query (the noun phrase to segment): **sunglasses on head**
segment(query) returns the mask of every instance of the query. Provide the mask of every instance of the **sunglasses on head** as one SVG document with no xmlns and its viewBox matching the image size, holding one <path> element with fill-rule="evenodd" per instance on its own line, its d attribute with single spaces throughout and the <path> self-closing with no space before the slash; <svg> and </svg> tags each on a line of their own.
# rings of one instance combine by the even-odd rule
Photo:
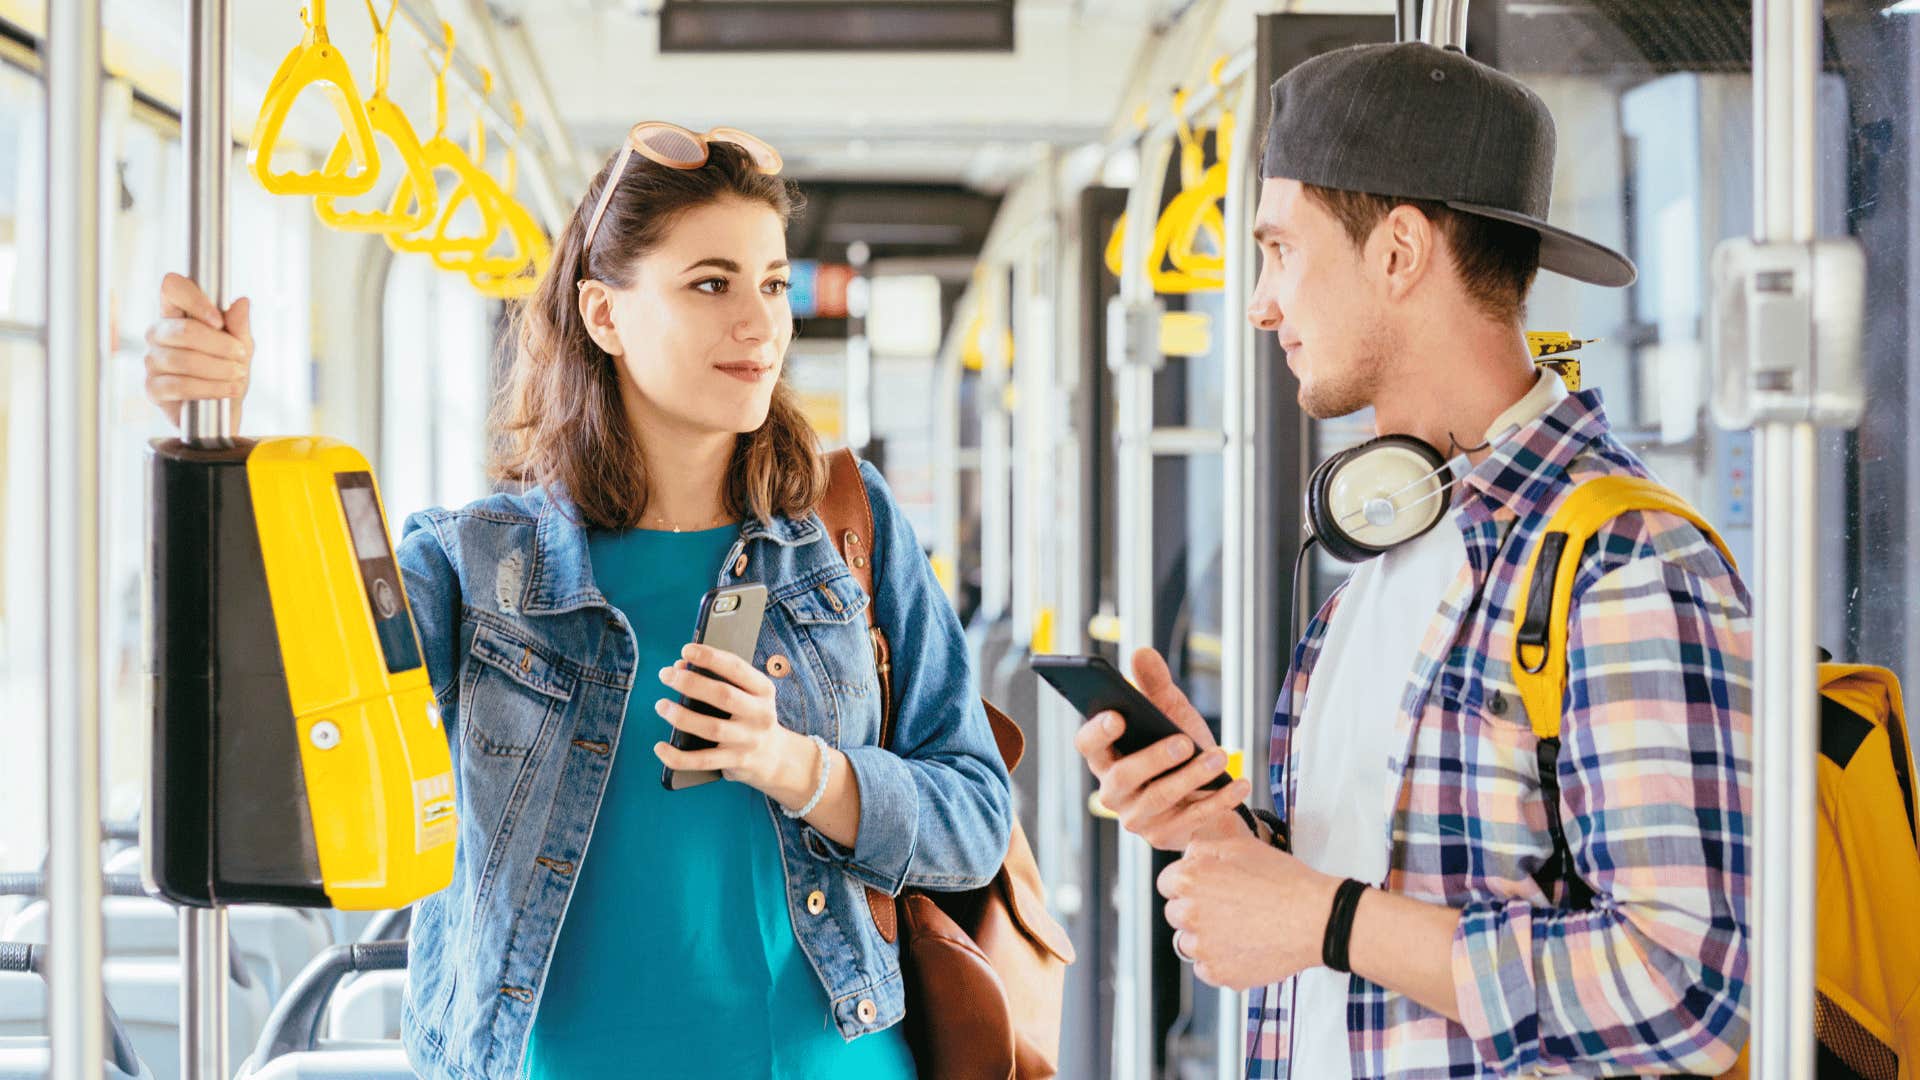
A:
<svg viewBox="0 0 1920 1080">
<path fill-rule="evenodd" d="M 615 188 L 631 156 L 636 153 L 662 166 L 684 170 L 698 169 L 708 162 L 710 143 L 727 142 L 745 151 L 757 170 L 765 175 L 779 175 L 783 162 L 778 152 L 761 139 L 731 127 L 716 127 L 703 134 L 664 121 L 645 121 L 635 125 L 629 132 L 587 226 L 582 246 L 582 260 L 586 257 Z"/>
</svg>

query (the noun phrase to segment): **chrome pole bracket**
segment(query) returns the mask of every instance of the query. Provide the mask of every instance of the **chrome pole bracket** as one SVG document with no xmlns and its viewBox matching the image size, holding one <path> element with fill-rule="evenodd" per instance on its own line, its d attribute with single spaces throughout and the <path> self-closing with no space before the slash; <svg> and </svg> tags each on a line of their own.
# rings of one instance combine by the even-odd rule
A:
<svg viewBox="0 0 1920 1080">
<path fill-rule="evenodd" d="M 1862 353 L 1866 257 L 1857 242 L 1849 238 L 1825 238 L 1805 243 L 1728 240 L 1716 249 L 1710 266 L 1714 300 L 1711 335 L 1715 377 L 1711 406 L 1717 423 L 1725 428 L 1744 428 L 1767 422 L 1805 422 L 1825 427 L 1850 428 L 1858 424 L 1864 405 Z"/>
<path fill-rule="evenodd" d="M 1164 367 L 1165 359 L 1159 347 L 1160 329 L 1165 313 L 1164 301 L 1157 296 L 1145 303 L 1129 303 L 1122 297 L 1116 296 L 1107 302 L 1107 339 L 1106 360 L 1110 370 L 1120 372 L 1132 365 L 1143 365 L 1157 371 Z"/>
</svg>

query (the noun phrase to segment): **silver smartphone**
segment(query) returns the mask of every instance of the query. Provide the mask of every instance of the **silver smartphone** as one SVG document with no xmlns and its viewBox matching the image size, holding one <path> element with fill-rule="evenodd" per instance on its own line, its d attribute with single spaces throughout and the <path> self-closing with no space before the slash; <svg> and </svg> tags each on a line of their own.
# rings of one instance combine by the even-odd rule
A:
<svg viewBox="0 0 1920 1080">
<path fill-rule="evenodd" d="M 703 597 L 693 640 L 741 658 L 749 663 L 753 662 L 767 600 L 767 590 L 763 584 L 754 583 L 716 588 Z M 678 771 L 663 766 L 662 783 L 670 791 L 683 790 L 721 779 L 718 771 Z M 711 748 L 714 744 L 710 741 L 674 728 L 669 743 L 679 749 L 692 751 Z M 723 718 L 729 715 L 703 702 L 688 699 L 683 702 L 690 711 Z M 694 667 L 696 673 L 718 678 L 709 672 Z"/>
</svg>

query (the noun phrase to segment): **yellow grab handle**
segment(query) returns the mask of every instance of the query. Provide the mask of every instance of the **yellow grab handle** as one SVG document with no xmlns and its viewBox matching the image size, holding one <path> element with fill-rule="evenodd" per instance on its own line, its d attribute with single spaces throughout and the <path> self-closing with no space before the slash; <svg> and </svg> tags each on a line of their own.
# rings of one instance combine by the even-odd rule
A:
<svg viewBox="0 0 1920 1080">
<path fill-rule="evenodd" d="M 1216 160 L 1196 177 L 1186 176 L 1201 158 L 1202 149 L 1198 136 L 1183 144 L 1183 190 L 1171 199 L 1156 223 L 1154 239 L 1148 258 L 1149 278 L 1156 293 L 1181 294 L 1217 290 L 1225 285 L 1225 225 L 1221 205 L 1226 191 L 1229 163 L 1226 155 L 1233 136 L 1235 120 L 1231 111 L 1224 111 L 1215 132 Z M 1214 250 L 1208 255 L 1196 250 L 1197 241 L 1204 233 Z"/>
<path fill-rule="evenodd" d="M 373 135 L 364 103 L 355 89 L 352 74 L 343 56 L 328 40 L 324 19 L 324 3 L 315 0 L 305 36 L 279 67 L 258 115 L 251 139 L 249 167 L 264 189 L 274 194 L 304 196 L 332 195 L 350 197 L 364 194 L 373 189 L 379 175 L 379 162 L 373 147 Z M 348 152 L 339 172 L 274 172 L 271 161 L 288 114 L 300 94 L 316 84 L 325 93 L 341 123 Z"/>
<path fill-rule="evenodd" d="M 367 102 L 367 112 L 373 131 L 386 136 L 405 171 L 401 184 L 405 197 L 393 200 L 385 210 L 348 211 L 338 209 L 334 194 L 315 197 L 315 212 L 322 222 L 336 230 L 352 232 L 403 233 L 418 232 L 433 221 L 439 195 L 423 148 L 401 109 L 387 98 L 376 98 Z M 350 146 L 344 136 L 334 147 L 322 170 L 329 173 L 345 168 L 351 156 Z"/>
<path fill-rule="evenodd" d="M 1169 221 L 1169 241 L 1166 251 L 1167 260 L 1177 272 L 1195 280 L 1224 285 L 1225 257 L 1225 225 L 1218 197 L 1213 194 L 1213 184 L 1204 184 L 1194 192 L 1194 197 L 1184 208 L 1183 217 Z M 1196 250 L 1196 243 L 1203 233 L 1210 240 L 1213 250 L 1210 255 Z M 1219 170 L 1223 195 L 1224 170 L 1216 164 L 1209 173 Z"/>
<path fill-rule="evenodd" d="M 1224 226 L 1214 199 L 1203 185 L 1180 192 L 1169 204 L 1156 223 L 1154 237 L 1148 258 L 1149 279 L 1155 292 L 1174 295 L 1217 290 L 1224 286 L 1224 260 L 1219 261 L 1219 271 L 1210 271 L 1203 267 L 1167 269 L 1164 264 L 1178 236 L 1190 248 L 1192 234 L 1204 229 L 1216 238 L 1216 243 L 1224 243 Z M 1189 255 L 1190 262 L 1204 258 Z"/>
<path fill-rule="evenodd" d="M 425 249 L 445 269 L 484 268 L 496 274 L 511 273 L 525 263 L 524 252 L 511 263 L 493 262 L 482 267 L 478 262 L 493 245 L 505 227 L 505 204 L 510 201 L 490 175 L 484 171 L 486 150 L 484 118 L 476 113 L 473 123 L 470 150 L 461 156 L 466 165 L 454 169 L 461 180 L 442 206 Z M 470 200 L 481 214 L 481 227 L 476 233 L 460 234 L 452 231 L 453 220 L 458 210 Z"/>
<path fill-rule="evenodd" d="M 437 185 L 437 173 L 443 170 L 452 173 L 462 190 L 477 185 L 493 188 L 492 179 L 479 170 L 456 143 L 441 136 L 429 140 L 421 149 L 421 160 L 429 172 L 428 183 Z M 388 244 L 394 251 L 432 254 L 442 241 L 434 228 L 430 225 L 412 233 L 389 232 L 384 235 Z M 400 180 L 389 206 L 389 214 L 402 214 L 415 198 L 418 185 L 411 175 Z M 483 252 L 492 235 L 491 231 L 478 242 L 479 246 L 463 241 L 469 253 Z M 443 219 L 452 210 L 451 199 L 439 201 L 439 214 Z M 483 199 L 478 202 L 483 216 L 490 212 L 498 213 L 491 202 Z"/>
<path fill-rule="evenodd" d="M 545 247 L 544 233 L 526 210 L 513 196 L 517 183 L 517 155 L 510 146 L 505 155 L 504 178 L 495 185 L 500 212 L 500 225 L 488 239 L 487 249 L 471 255 L 459 250 L 441 250 L 433 253 L 434 261 L 443 269 L 496 279 L 515 275 L 534 262 L 542 262 L 536 273 L 544 267 L 544 262 L 534 258 L 533 238 Z M 508 255 L 487 255 L 502 238 L 511 239 L 515 245 Z M 476 141 L 482 143 L 483 137 L 476 121 Z"/>
<path fill-rule="evenodd" d="M 377 135 L 385 135 L 406 170 L 402 185 L 411 182 L 412 208 L 391 204 L 386 210 L 346 211 L 338 209 L 334 194 L 316 196 L 315 211 L 322 222 L 335 230 L 351 232 L 410 233 L 426 227 L 433 219 L 437 204 L 437 189 L 417 135 L 402 109 L 387 96 L 390 47 L 389 31 L 394 9 L 390 8 L 387 23 L 381 24 L 371 0 L 366 1 L 375 29 L 375 79 L 373 95 L 364 103 L 370 128 Z M 351 158 L 351 145 L 344 135 L 335 145 L 322 170 L 329 174 L 345 170 Z"/>
<path fill-rule="evenodd" d="M 536 289 L 551 260 L 551 248 L 544 231 L 523 204 L 510 199 L 504 208 L 509 232 L 523 257 L 517 266 L 505 272 L 494 272 L 486 265 L 487 259 L 474 260 L 472 265 L 464 268 L 471 284 L 484 295 L 504 299 L 524 297 Z"/>
</svg>

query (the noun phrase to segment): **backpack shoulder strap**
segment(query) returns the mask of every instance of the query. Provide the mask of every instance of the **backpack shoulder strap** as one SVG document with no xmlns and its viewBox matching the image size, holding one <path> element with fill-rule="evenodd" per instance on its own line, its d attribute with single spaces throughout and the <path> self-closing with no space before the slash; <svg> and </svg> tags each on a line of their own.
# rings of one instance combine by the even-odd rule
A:
<svg viewBox="0 0 1920 1080">
<path fill-rule="evenodd" d="M 858 459 L 850 449 L 839 449 L 825 456 L 828 472 L 828 487 L 816 511 L 834 546 L 869 599 L 866 611 L 882 702 L 882 720 L 879 745 L 884 748 L 890 744 L 893 715 L 889 645 L 877 620 L 872 559 L 874 526 L 871 504 L 860 472 Z M 898 909 L 892 897 L 869 886 L 865 890 L 870 914 L 885 942 L 894 942 L 898 935 Z"/>
<path fill-rule="evenodd" d="M 1627 476 L 1605 476 L 1583 482 L 1568 494 L 1546 523 L 1529 556 L 1517 618 L 1515 679 L 1537 738 L 1558 738 L 1567 678 L 1567 643 L 1570 627 L 1573 588 L 1585 544 L 1614 518 L 1633 511 L 1658 511 L 1674 514 L 1694 524 L 1731 563 L 1732 554 L 1712 526 L 1681 497 L 1653 480 Z"/>
<path fill-rule="evenodd" d="M 851 449 L 840 449 L 826 455 L 829 479 L 826 492 L 816 511 L 832 542 L 869 600 L 866 613 L 882 699 L 882 723 L 879 746 L 886 747 L 891 743 L 894 710 L 891 683 L 890 646 L 877 620 L 873 559 L 874 521 L 871 504 L 859 467 L 859 461 Z"/>
<path fill-rule="evenodd" d="M 858 459 L 850 449 L 839 449 L 825 456 L 829 480 L 825 495 L 816 510 L 835 547 L 840 553 L 864 591 L 872 596 L 874 589 L 872 561 L 873 514 L 870 501 L 860 472 Z"/>
<path fill-rule="evenodd" d="M 1570 628 L 1573 589 L 1581 555 L 1588 541 L 1606 524 L 1628 512 L 1652 510 L 1675 514 L 1695 525 L 1731 563 L 1733 558 L 1716 531 L 1681 497 L 1653 480 L 1627 476 L 1607 476 L 1585 481 L 1568 494 L 1546 523 L 1529 556 L 1517 612 L 1516 651 L 1513 674 L 1536 738 L 1536 762 L 1554 853 L 1533 875 L 1546 896 L 1554 898 L 1559 881 L 1567 883 L 1566 904 L 1575 910 L 1591 907 L 1593 890 L 1578 876 L 1562 823 L 1557 769 L 1567 675 L 1567 644 Z"/>
</svg>

